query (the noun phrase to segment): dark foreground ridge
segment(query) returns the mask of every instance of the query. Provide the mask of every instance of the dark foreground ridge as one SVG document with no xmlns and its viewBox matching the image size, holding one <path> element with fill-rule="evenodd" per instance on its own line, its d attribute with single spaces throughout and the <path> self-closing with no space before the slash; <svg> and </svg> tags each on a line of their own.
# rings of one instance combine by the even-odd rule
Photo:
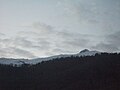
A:
<svg viewBox="0 0 120 90">
<path fill-rule="evenodd" d="M 77 57 L 69 57 L 56 59 L 48 61 L 44 61 L 38 64 L 34 65 L 29 65 L 25 64 L 20 67 L 7 65 L 0 65 L 0 90 L 120 90 L 120 54 L 114 53 L 115 54 L 102 53 L 101 55 L 97 54 L 95 56 Z"/>
</svg>

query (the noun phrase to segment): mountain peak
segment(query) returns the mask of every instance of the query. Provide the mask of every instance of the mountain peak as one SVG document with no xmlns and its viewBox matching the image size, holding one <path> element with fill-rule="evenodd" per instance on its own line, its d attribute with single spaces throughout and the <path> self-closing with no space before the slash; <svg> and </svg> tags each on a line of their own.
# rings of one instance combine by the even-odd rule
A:
<svg viewBox="0 0 120 90">
<path fill-rule="evenodd" d="M 96 54 L 100 54 L 102 52 L 96 51 L 91 51 L 87 49 L 85 49 L 81 51 L 78 53 L 78 56 L 94 56 Z"/>
<path fill-rule="evenodd" d="M 87 49 L 85 49 L 79 52 L 82 53 L 89 52 L 89 50 Z"/>
</svg>

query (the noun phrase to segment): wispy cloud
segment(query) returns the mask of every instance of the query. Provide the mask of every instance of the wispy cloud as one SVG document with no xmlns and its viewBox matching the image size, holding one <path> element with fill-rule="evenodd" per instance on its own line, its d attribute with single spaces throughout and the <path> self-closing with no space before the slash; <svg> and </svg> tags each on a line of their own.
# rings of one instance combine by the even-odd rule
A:
<svg viewBox="0 0 120 90">
<path fill-rule="evenodd" d="M 12 47 L 8 47 L 10 48 L 1 48 L 0 51 L 0 56 L 2 57 L 15 58 L 35 58 L 36 56 L 32 53 L 29 51 L 23 49 Z"/>
<path fill-rule="evenodd" d="M 22 38 L 18 37 L 20 38 L 16 37 L 12 38 L 5 38 L 4 36 L 4 39 L 0 39 L 0 57 L 14 57 L 19 58 L 17 57 L 24 58 L 35 58 L 36 57 L 32 51 L 31 50 L 35 51 L 37 49 L 38 51 L 40 47 L 36 45 L 32 42 L 28 40 L 25 40 L 27 39 L 20 37 Z"/>
<path fill-rule="evenodd" d="M 108 34 L 110 35 L 105 36 L 105 38 L 104 42 L 101 42 L 97 44 L 97 45 L 92 47 L 92 48 L 100 50 L 105 51 L 111 52 L 120 51 L 120 40 L 119 42 L 120 38 L 120 31 L 112 34 Z"/>
<path fill-rule="evenodd" d="M 0 36 L 5 36 L 5 34 L 1 33 L 0 32 Z"/>
<path fill-rule="evenodd" d="M 47 1 L 43 2 L 42 0 L 35 0 L 37 1 L 31 0 L 28 4 L 28 1 L 24 0 L 19 2 L 15 0 L 13 0 L 14 4 L 9 0 L 6 3 L 6 0 L 3 0 L 0 4 L 2 5 L 2 9 L 0 9 L 1 14 L 0 15 L 0 57 L 6 55 L 10 56 L 14 56 L 7 50 L 13 51 L 14 55 L 22 56 L 22 54 L 16 52 L 31 53 L 33 55 L 27 54 L 26 53 L 26 57 L 43 56 L 47 56 L 56 54 L 67 53 L 75 53 L 84 48 L 88 48 L 97 49 L 105 51 L 119 51 L 120 49 L 120 41 L 119 43 L 120 37 L 120 28 L 120 19 L 119 21 L 120 15 L 120 1 L 118 0 L 53 0 L 49 2 Z"/>
<path fill-rule="evenodd" d="M 78 51 L 83 48 L 87 47 L 90 41 L 89 39 L 91 36 L 92 35 L 78 33 L 74 32 L 70 32 L 69 30 L 57 30 L 52 26 L 42 23 L 34 23 L 30 25 L 29 26 L 28 28 L 32 27 L 33 28 L 38 30 L 35 30 L 33 34 L 29 32 L 29 35 L 33 35 L 31 36 L 34 37 L 33 44 L 35 41 L 40 48 L 38 49 L 42 51 L 43 51 L 48 54 L 50 55 L 64 53 L 70 52 L 74 52 Z M 28 37 L 30 38 L 32 38 L 27 35 L 25 35 L 27 39 Z M 21 35 L 24 35 L 25 32 L 21 32 L 24 33 Z M 21 40 L 21 44 L 23 41 L 25 40 Z M 58 50 L 60 51 L 57 51 Z"/>
</svg>

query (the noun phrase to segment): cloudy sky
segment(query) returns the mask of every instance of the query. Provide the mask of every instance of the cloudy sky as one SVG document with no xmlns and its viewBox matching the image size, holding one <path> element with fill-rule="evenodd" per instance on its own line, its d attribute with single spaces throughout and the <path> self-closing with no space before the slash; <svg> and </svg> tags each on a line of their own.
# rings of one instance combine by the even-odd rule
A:
<svg viewBox="0 0 120 90">
<path fill-rule="evenodd" d="M 95 50 L 111 52 L 116 52 L 120 51 L 120 0 L 0 0 L 0 57 L 4 57 L 25 58 L 32 58 L 43 57 L 60 54 L 71 53 L 77 53 L 81 50 L 86 48 L 91 50 Z"/>
</svg>

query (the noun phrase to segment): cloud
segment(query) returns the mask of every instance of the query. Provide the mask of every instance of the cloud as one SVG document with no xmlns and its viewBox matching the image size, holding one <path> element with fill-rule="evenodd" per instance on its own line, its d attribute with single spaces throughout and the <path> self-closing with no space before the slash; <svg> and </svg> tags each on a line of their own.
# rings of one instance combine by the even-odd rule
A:
<svg viewBox="0 0 120 90">
<path fill-rule="evenodd" d="M 21 31 L 17 33 L 17 36 L 29 38 L 28 37 L 31 39 L 37 37 L 41 36 L 39 34 L 39 33 L 32 31 L 24 30 L 26 31 Z"/>
<path fill-rule="evenodd" d="M 12 38 L 8 38 L 10 39 L 6 38 L 4 39 L 0 39 L 0 57 L 13 57 L 20 58 L 18 57 L 22 58 L 20 57 L 25 58 L 32 58 L 36 57 L 34 54 L 35 51 L 38 50 L 42 50 L 42 47 L 33 42 L 26 39 L 27 38 L 19 37 L 16 37 Z"/>
<path fill-rule="evenodd" d="M 13 47 L 8 47 L 10 48 L 1 48 L 0 51 L 0 56 L 3 57 L 8 58 L 6 57 L 13 58 L 35 58 L 37 56 L 33 55 L 34 54 L 30 52 L 25 50 Z"/>
<path fill-rule="evenodd" d="M 10 48 L 11 52 L 12 53 L 21 57 L 31 58 L 35 58 L 37 56 L 33 55 L 34 54 L 30 52 L 25 50 L 13 47 Z"/>
<path fill-rule="evenodd" d="M 8 47 L 12 45 L 12 40 L 11 40 L 7 38 L 3 38 L 5 39 L 0 39 L 0 48 L 3 48 Z"/>
<path fill-rule="evenodd" d="M 57 32 L 57 30 L 55 30 L 53 26 L 44 23 L 41 23 L 41 22 L 33 22 L 32 24 L 26 25 L 24 27 L 25 27 L 26 31 L 22 31 L 22 32 L 20 32 L 20 34 L 28 37 L 30 38 L 33 37 L 34 38 L 38 37 L 39 38 L 53 39 L 53 37 L 55 37 Z M 30 34 L 28 35 L 28 34 Z M 31 35 L 29 36 L 29 35 Z M 19 33 L 18 34 L 19 34 Z"/>
<path fill-rule="evenodd" d="M 45 38 L 38 38 L 37 42 L 39 46 L 40 46 L 42 50 L 47 50 L 45 49 L 50 50 L 48 49 L 52 48 L 51 43 L 52 45 L 52 41 L 50 41 Z"/>
<path fill-rule="evenodd" d="M 89 40 L 82 38 L 72 38 L 74 39 L 70 38 L 72 39 L 66 40 L 64 41 L 64 45 L 65 44 L 68 46 L 75 47 L 75 48 L 79 47 L 83 47 L 86 46 L 89 41 Z"/>
<path fill-rule="evenodd" d="M 117 31 L 118 27 L 119 29 L 120 24 L 118 18 L 120 18 L 120 12 L 119 14 L 120 8 L 120 3 L 119 1 L 105 0 L 107 1 L 102 0 L 100 1 L 94 0 L 90 0 L 89 2 L 86 0 L 82 1 L 84 0 L 79 0 L 75 1 L 71 0 L 61 0 L 63 1 L 59 1 L 59 6 L 62 7 L 62 11 L 63 10 L 66 17 L 69 22 L 73 22 L 69 25 L 74 25 L 73 27 L 75 28 L 75 24 L 76 25 L 78 24 L 77 28 L 78 27 L 83 30 L 80 31 L 87 33 L 96 34 L 100 35 L 108 33 L 112 31 L 112 32 Z M 89 31 L 93 31 L 92 33 Z M 86 32 L 84 31 L 85 29 L 86 31 Z"/>
<path fill-rule="evenodd" d="M 40 56 L 46 56 L 58 54 L 65 53 L 72 53 L 79 52 L 81 49 L 90 47 L 89 45 L 90 41 L 90 37 L 92 37 L 91 35 L 78 33 L 70 31 L 71 30 L 63 30 L 61 29 L 57 30 L 52 26 L 42 23 L 34 23 L 30 25 L 27 25 L 30 27 L 27 27 L 28 29 L 25 31 L 18 32 L 17 35 L 10 38 L 8 38 L 0 39 L 0 43 L 1 49 L 2 50 L 0 56 L 5 56 L 5 53 L 9 56 L 15 56 L 22 57 L 20 56 L 31 58 L 31 57 Z M 6 51 L 6 48 L 10 50 L 11 52 Z M 31 29 L 30 30 L 29 32 L 29 28 L 31 28 L 32 28 L 32 32 Z M 12 52 L 15 55 L 11 55 Z M 5 51 L 4 53 L 3 50 Z"/>
<path fill-rule="evenodd" d="M 22 37 L 17 37 L 13 39 L 13 45 L 19 47 L 27 48 L 32 49 L 39 49 L 42 48 L 38 45 L 35 45 L 37 44 L 33 41 L 27 40 L 26 38 Z"/>
<path fill-rule="evenodd" d="M 2 48 L 0 48 L 0 57 L 7 57 L 8 56 L 8 52 Z"/>
<path fill-rule="evenodd" d="M 38 22 L 34 22 L 31 24 L 22 26 L 22 28 L 25 28 L 26 30 L 27 31 L 22 31 L 21 34 L 25 34 L 23 33 L 27 32 L 25 33 L 29 32 L 27 33 L 32 34 L 33 32 L 34 35 L 38 35 L 39 33 L 39 37 L 41 34 L 42 36 L 45 35 L 51 35 L 53 31 L 54 34 L 54 28 L 50 25 L 45 24 L 45 23 Z"/>
<path fill-rule="evenodd" d="M 16 47 L 28 49 L 38 49 L 42 48 L 37 45 L 36 44 L 35 42 L 28 40 L 26 39 L 28 38 L 22 37 L 17 37 L 19 36 L 11 38 L 7 39 L 9 38 L 1 39 L 0 40 L 0 44 L 1 48 L 4 47 L 2 48 L 11 47 Z"/>
<path fill-rule="evenodd" d="M 53 29 L 53 27 L 44 23 L 36 22 L 32 24 L 32 27 L 36 29 L 41 33 L 50 33 Z"/>
<path fill-rule="evenodd" d="M 0 32 L 0 36 L 5 36 L 5 34 L 1 33 Z"/>
<path fill-rule="evenodd" d="M 33 27 L 35 27 L 33 28 L 38 30 L 36 31 L 34 31 L 34 35 L 32 37 L 34 36 L 34 42 L 36 42 L 39 47 L 40 47 L 42 48 L 38 50 L 40 50 L 46 54 L 48 55 L 48 54 L 50 55 L 63 53 L 74 52 L 86 47 L 88 46 L 86 45 L 88 45 L 90 41 L 89 42 L 89 37 L 91 37 L 91 35 L 86 34 L 82 34 L 74 32 L 70 32 L 69 30 L 57 30 L 53 27 L 49 25 L 42 23 L 34 23 L 30 26 Z M 21 40 L 22 43 L 25 40 Z M 22 32 L 23 34 L 21 35 L 24 35 L 24 32 Z M 30 33 L 28 34 L 32 35 L 32 31 L 31 34 Z M 26 38 L 29 37 L 28 35 Z M 27 46 L 26 44 L 25 46 Z M 27 35 L 27 32 L 26 33 Z"/>
<path fill-rule="evenodd" d="M 54 54 L 63 53 L 73 52 L 77 50 L 77 51 L 81 49 L 82 48 L 88 47 L 87 46 L 89 43 L 89 37 L 91 37 L 91 35 L 86 34 L 82 34 L 74 32 L 70 32 L 69 30 L 60 30 L 62 31 L 58 30 L 60 31 L 54 29 L 54 27 L 47 25 L 44 24 L 43 26 L 49 26 L 49 28 L 43 30 L 47 30 L 47 31 L 41 34 L 41 32 L 39 37 L 38 40 L 39 42 L 38 43 L 43 46 L 43 50 L 44 48 L 47 49 L 46 53 L 48 53 L 52 55 Z M 53 28 L 50 28 L 51 27 Z M 60 51 L 57 51 L 58 50 Z"/>
<path fill-rule="evenodd" d="M 69 45 L 76 46 L 80 46 L 78 47 L 82 46 L 80 47 L 85 46 L 86 46 L 89 41 L 88 39 L 90 36 L 91 35 L 77 33 L 65 31 L 64 32 L 60 32 L 59 34 L 62 39 L 63 42 Z"/>
<path fill-rule="evenodd" d="M 33 58 L 36 56 L 34 55 L 33 54 L 31 51 L 25 49 L 29 48 L 29 49 L 31 48 L 29 47 L 34 48 L 36 47 L 32 46 L 32 42 L 30 42 L 22 38 L 20 39 L 16 39 L 18 40 L 14 39 L 8 38 L 10 39 L 6 38 L 4 39 L 0 39 L 0 57 L 15 57 L 19 58 L 17 57 L 26 58 Z"/>
<path fill-rule="evenodd" d="M 120 40 L 119 42 L 120 38 L 120 31 L 116 32 L 107 36 L 107 38 L 108 42 L 114 46 L 119 47 L 120 47 Z"/>
<path fill-rule="evenodd" d="M 120 31 L 116 32 L 112 34 L 110 34 L 106 36 L 105 35 L 105 39 L 104 42 L 101 42 L 94 46 L 92 48 L 100 50 L 105 51 L 111 52 L 120 51 L 120 40 L 119 42 L 120 38 Z"/>
<path fill-rule="evenodd" d="M 120 50 L 119 49 L 119 48 L 111 44 L 107 44 L 100 42 L 102 43 L 97 44 L 97 45 L 92 47 L 93 49 L 97 49 L 101 51 L 112 52 Z"/>
<path fill-rule="evenodd" d="M 71 53 L 70 52 L 72 53 L 77 51 L 77 53 L 80 49 L 85 48 L 86 48 L 89 43 L 89 38 L 87 37 L 91 37 L 89 35 L 77 33 L 71 32 L 69 32 L 65 30 L 64 31 L 58 32 L 57 35 L 58 39 L 57 37 L 53 50 L 51 51 L 55 53 L 61 53 L 59 52 L 64 53 L 69 53 L 67 52 Z"/>
<path fill-rule="evenodd" d="M 75 19 L 79 21 L 80 22 L 91 22 L 95 23 L 99 21 L 96 20 L 96 18 L 100 13 L 99 9 L 98 9 L 95 1 L 94 0 L 89 2 L 79 0 L 79 1 L 74 2 L 71 0 L 64 0 L 58 3 L 60 7 L 63 7 L 63 9 L 67 15 L 68 16 L 70 16 Z"/>
<path fill-rule="evenodd" d="M 2 39 L 7 36 L 3 33 L 0 33 L 0 38 Z"/>
</svg>

